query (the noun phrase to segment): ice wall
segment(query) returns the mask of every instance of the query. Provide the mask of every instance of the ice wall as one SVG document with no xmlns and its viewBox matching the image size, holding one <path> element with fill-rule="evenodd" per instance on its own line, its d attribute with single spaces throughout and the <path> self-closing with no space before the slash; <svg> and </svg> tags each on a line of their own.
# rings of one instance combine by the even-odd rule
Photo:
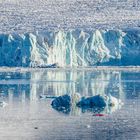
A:
<svg viewBox="0 0 140 140">
<path fill-rule="evenodd" d="M 63 67 L 68 66 L 73 67 L 79 66 L 83 66 L 112 65 L 124 66 L 127 65 L 140 65 L 140 32 L 135 30 L 124 31 L 118 30 L 104 30 L 88 31 L 86 32 L 78 30 L 73 30 L 69 31 L 56 31 L 41 33 L 37 33 L 15 34 L 0 34 L 0 66 L 10 66 L 14 67 L 15 66 L 32 67 L 41 66 L 49 64 L 58 63 L 58 65 Z"/>
</svg>

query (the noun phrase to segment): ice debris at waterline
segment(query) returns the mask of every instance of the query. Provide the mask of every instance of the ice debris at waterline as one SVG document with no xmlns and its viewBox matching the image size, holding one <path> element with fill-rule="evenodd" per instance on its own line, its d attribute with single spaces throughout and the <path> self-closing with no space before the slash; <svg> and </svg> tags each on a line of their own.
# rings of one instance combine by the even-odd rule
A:
<svg viewBox="0 0 140 140">
<path fill-rule="evenodd" d="M 79 94 L 70 95 L 72 96 L 65 94 L 67 95 L 64 95 L 57 97 L 53 100 L 51 104 L 54 109 L 60 112 L 62 112 L 66 114 L 68 114 L 72 111 L 74 110 L 71 110 L 76 108 L 74 107 L 81 108 L 82 112 L 92 112 L 96 114 L 95 116 L 102 116 L 101 114 L 110 114 L 111 113 L 118 109 L 120 109 L 123 104 L 120 99 L 118 99 L 110 95 L 109 96 L 105 96 L 97 95 L 90 97 L 86 98 L 84 97 L 80 98 Z M 97 113 L 102 113 L 100 114 Z"/>
<path fill-rule="evenodd" d="M 8 105 L 6 102 L 2 101 L 0 101 L 0 107 L 4 108 L 5 107 Z"/>
<path fill-rule="evenodd" d="M 40 68 L 59 68 L 59 67 L 58 63 L 53 63 L 55 64 L 49 64 L 45 65 L 47 64 L 39 65 L 34 66 L 37 68 L 37 67 Z"/>
<path fill-rule="evenodd" d="M 51 96 L 50 94 L 50 96 L 42 94 L 42 95 L 39 96 L 40 99 L 48 99 L 57 98 L 55 96 Z"/>
<path fill-rule="evenodd" d="M 47 66 L 46 65 L 58 63 L 60 67 L 70 66 L 68 67 L 77 66 L 112 65 L 126 66 L 127 65 L 140 65 L 140 31 L 136 30 L 120 31 L 122 30 L 101 30 L 91 31 L 73 30 L 68 31 L 50 31 L 43 33 L 36 33 L 14 34 L 0 34 L 0 66 L 8 66 L 12 67 L 16 66 L 29 67 Z"/>
</svg>

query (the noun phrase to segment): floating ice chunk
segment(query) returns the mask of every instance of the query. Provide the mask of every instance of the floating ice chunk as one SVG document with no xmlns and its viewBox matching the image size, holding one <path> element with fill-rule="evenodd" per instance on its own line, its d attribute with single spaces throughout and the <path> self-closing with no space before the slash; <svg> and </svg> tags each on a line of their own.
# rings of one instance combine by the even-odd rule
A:
<svg viewBox="0 0 140 140">
<path fill-rule="evenodd" d="M 55 96 L 51 96 L 42 94 L 42 95 L 39 96 L 41 100 L 42 99 L 46 99 L 51 98 L 49 99 L 57 98 Z"/>
<path fill-rule="evenodd" d="M 92 126 L 88 125 L 85 127 L 89 128 Z"/>
<path fill-rule="evenodd" d="M 4 108 L 5 107 L 8 105 L 6 102 L 2 101 L 0 101 L 0 107 Z"/>
<path fill-rule="evenodd" d="M 110 95 L 109 95 L 107 100 L 108 104 L 108 105 L 105 110 L 106 113 L 109 114 L 110 114 L 121 108 L 124 104 L 121 100 L 114 97 Z"/>
</svg>

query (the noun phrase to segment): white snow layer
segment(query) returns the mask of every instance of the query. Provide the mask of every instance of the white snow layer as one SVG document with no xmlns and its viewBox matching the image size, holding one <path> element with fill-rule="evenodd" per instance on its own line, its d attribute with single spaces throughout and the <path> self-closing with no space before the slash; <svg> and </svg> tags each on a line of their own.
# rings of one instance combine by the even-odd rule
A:
<svg viewBox="0 0 140 140">
<path fill-rule="evenodd" d="M 140 0 L 0 0 L 0 33 L 11 33 L 16 32 L 21 33 L 46 30 L 51 29 L 87 29 L 91 30 L 96 29 L 119 29 L 139 27 L 140 25 Z"/>
<path fill-rule="evenodd" d="M 132 65 L 140 65 L 140 32 L 135 30 L 124 31 L 118 30 L 101 30 L 91 31 L 73 30 L 68 31 L 61 31 L 53 32 L 55 31 L 50 32 L 50 31 L 43 33 L 37 33 L 15 34 L 0 34 L 0 66 L 8 66 L 12 67 L 16 66 L 31 67 L 41 66 L 49 64 L 58 63 L 59 66 L 64 67 L 69 66 L 71 67 L 76 66 L 82 66 L 87 67 L 85 66 L 104 65 L 117 65 L 121 66 Z"/>
</svg>

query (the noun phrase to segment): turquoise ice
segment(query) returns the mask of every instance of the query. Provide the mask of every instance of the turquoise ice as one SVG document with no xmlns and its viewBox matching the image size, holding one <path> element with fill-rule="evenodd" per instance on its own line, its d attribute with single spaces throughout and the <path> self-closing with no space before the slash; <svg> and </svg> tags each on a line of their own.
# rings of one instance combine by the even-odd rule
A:
<svg viewBox="0 0 140 140">
<path fill-rule="evenodd" d="M 135 30 L 121 31 L 123 30 L 101 30 L 91 31 L 73 30 L 68 31 L 49 31 L 45 33 L 41 32 L 21 34 L 0 34 L 0 66 L 8 66 L 12 67 L 16 66 L 29 67 L 42 66 L 44 65 L 58 63 L 59 66 L 64 67 L 74 67 L 81 66 L 85 67 L 90 66 L 101 66 L 105 65 L 110 66 L 114 65 L 117 66 L 140 65 L 140 32 Z"/>
</svg>

